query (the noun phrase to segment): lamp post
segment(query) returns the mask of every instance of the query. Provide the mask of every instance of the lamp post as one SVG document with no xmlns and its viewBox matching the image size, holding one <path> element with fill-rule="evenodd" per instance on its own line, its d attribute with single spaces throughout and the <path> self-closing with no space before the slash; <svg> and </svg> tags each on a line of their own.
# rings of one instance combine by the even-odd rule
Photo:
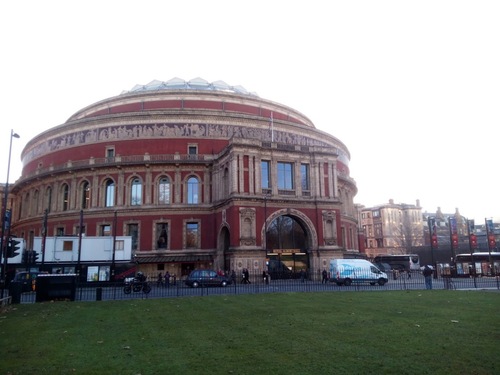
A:
<svg viewBox="0 0 500 375">
<path fill-rule="evenodd" d="M 264 196 L 264 236 L 263 241 L 264 239 L 264 243 L 263 245 L 265 254 L 264 261 L 267 259 L 267 199 L 268 197 L 266 193 Z"/>
<path fill-rule="evenodd" d="M 494 228 L 493 221 L 494 220 L 485 218 L 486 236 L 488 249 L 489 257 L 489 268 L 488 273 L 493 272 L 493 266 L 491 254 L 492 248 L 493 250 L 496 245 L 496 243 L 494 233 Z"/>
<path fill-rule="evenodd" d="M 430 241 L 431 251 L 431 261 L 432 265 L 434 268 L 434 278 L 437 278 L 437 268 L 435 263 L 434 254 L 434 250 L 437 249 L 438 245 L 437 236 L 436 223 L 436 219 L 433 217 L 428 217 L 428 224 Z"/>
<path fill-rule="evenodd" d="M 111 281 L 114 281 L 115 275 L 115 259 L 116 247 L 117 227 L 117 212 L 115 209 L 114 213 L 113 228 L 113 236 L 112 255 L 111 273 L 110 277 Z"/>
<path fill-rule="evenodd" d="M 466 219 L 467 227 L 467 236 L 469 241 L 470 263 L 468 266 L 469 268 L 469 276 L 474 278 L 474 287 L 477 288 L 477 283 L 475 275 L 475 265 L 473 253 L 474 253 L 475 243 L 475 234 L 473 233 L 474 227 L 474 220 L 470 220 Z"/>
<path fill-rule="evenodd" d="M 2 231 L 1 236 L 0 251 L 3 256 L 3 264 L 1 272 L 1 279 L 5 285 L 6 272 L 7 262 L 7 240 L 6 231 L 10 230 L 10 221 L 11 215 L 9 215 L 9 219 L 7 221 L 7 208 L 9 189 L 9 179 L 11 158 L 12 140 L 14 138 L 20 138 L 20 136 L 11 129 L 9 149 L 7 169 L 7 176 L 4 191 L 4 197 L 2 211 Z M 2 288 L 1 296 L 3 299 L 4 288 Z"/>
</svg>

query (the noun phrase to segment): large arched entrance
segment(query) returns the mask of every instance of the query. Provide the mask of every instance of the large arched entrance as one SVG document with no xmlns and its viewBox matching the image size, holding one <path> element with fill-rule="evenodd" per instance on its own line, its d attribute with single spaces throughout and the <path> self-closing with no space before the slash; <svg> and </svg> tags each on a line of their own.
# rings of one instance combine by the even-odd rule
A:
<svg viewBox="0 0 500 375">
<path fill-rule="evenodd" d="M 302 270 L 307 272 L 310 268 L 309 255 L 308 250 L 310 241 L 307 229 L 302 221 L 292 215 L 286 214 L 275 217 L 267 226 L 266 231 L 266 259 L 268 270 L 272 278 L 292 278 L 298 276 Z"/>
</svg>

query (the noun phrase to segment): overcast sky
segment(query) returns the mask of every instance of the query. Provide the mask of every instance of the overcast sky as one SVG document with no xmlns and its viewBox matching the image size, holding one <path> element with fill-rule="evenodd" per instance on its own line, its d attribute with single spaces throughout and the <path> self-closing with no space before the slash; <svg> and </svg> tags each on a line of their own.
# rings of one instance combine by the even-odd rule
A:
<svg viewBox="0 0 500 375">
<path fill-rule="evenodd" d="M 83 107 L 156 79 L 164 81 L 177 77 L 187 80 L 200 77 L 209 81 L 223 80 L 231 85 L 240 85 L 264 98 L 290 106 L 310 118 L 317 128 L 330 133 L 346 144 L 351 154 L 350 170 L 359 190 L 354 202 L 370 207 L 393 200 L 397 203 L 414 203 L 418 198 L 424 211 L 433 212 L 439 207 L 446 213 L 460 209 L 462 215 L 483 223 L 485 218 L 500 217 L 499 138 L 500 126 L 500 0 L 340 1 L 176 1 L 34 1 L 23 1 L 5 1 L 0 5 L 1 77 L 0 182 L 6 182 L 10 128 L 22 137 L 13 141 L 9 183 L 20 178 L 22 166 L 20 158 L 23 147 L 34 136 L 65 121 Z"/>
</svg>

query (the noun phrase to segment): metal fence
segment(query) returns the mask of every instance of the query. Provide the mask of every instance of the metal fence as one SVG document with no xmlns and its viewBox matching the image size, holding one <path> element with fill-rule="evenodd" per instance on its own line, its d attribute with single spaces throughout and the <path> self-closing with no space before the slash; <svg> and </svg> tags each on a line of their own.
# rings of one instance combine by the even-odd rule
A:
<svg viewBox="0 0 500 375">
<path fill-rule="evenodd" d="M 320 272 L 301 275 L 295 273 L 291 278 L 288 273 L 285 278 L 264 278 L 262 274 L 250 274 L 249 283 L 244 283 L 240 276 L 235 281 L 224 287 L 219 286 L 209 287 L 201 285 L 196 288 L 189 287 L 185 283 L 184 278 L 179 278 L 167 284 L 157 282 L 156 277 L 151 276 L 147 278 L 147 282 L 151 289 L 149 293 L 145 293 L 142 289 L 126 293 L 124 282 L 112 282 L 96 284 L 90 283 L 76 283 L 76 289 L 73 295 L 75 301 L 97 301 L 181 297 L 194 296 L 227 295 L 290 292 L 319 292 L 413 290 L 423 290 L 427 288 L 424 277 L 420 272 L 400 273 L 387 272 L 388 280 L 383 286 L 373 282 L 354 282 L 349 286 L 339 285 L 331 279 L 323 280 Z M 467 277 L 453 278 L 446 275 L 435 275 L 432 279 L 432 289 L 454 289 L 458 290 L 475 289 L 480 289 L 500 291 L 500 276 L 492 277 Z M 12 298 L 20 303 L 33 303 L 37 300 L 36 292 L 24 292 L 17 298 Z"/>
</svg>

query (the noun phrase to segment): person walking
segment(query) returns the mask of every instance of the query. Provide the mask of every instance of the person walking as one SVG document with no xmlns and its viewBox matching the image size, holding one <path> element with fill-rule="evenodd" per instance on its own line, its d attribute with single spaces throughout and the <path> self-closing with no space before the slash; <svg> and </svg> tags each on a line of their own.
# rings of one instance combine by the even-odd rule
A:
<svg viewBox="0 0 500 375">
<path fill-rule="evenodd" d="M 432 289 L 432 283 L 433 271 L 431 267 L 427 265 L 426 265 L 423 270 L 423 273 L 422 271 L 425 281 L 425 285 L 428 290 Z"/>
<path fill-rule="evenodd" d="M 158 272 L 157 281 L 157 287 L 159 287 L 163 286 L 163 277 L 161 271 L 159 274 Z"/>
<path fill-rule="evenodd" d="M 245 284 L 249 284 L 251 283 L 249 279 L 249 272 L 247 268 L 246 267 L 243 271 L 244 278 L 245 282 Z"/>
<path fill-rule="evenodd" d="M 170 285 L 170 275 L 168 271 L 166 271 L 165 274 L 164 278 L 165 282 L 165 286 L 168 288 Z"/>
<path fill-rule="evenodd" d="M 322 284 L 325 283 L 325 285 L 328 281 L 328 274 L 325 268 L 322 272 Z"/>
</svg>

